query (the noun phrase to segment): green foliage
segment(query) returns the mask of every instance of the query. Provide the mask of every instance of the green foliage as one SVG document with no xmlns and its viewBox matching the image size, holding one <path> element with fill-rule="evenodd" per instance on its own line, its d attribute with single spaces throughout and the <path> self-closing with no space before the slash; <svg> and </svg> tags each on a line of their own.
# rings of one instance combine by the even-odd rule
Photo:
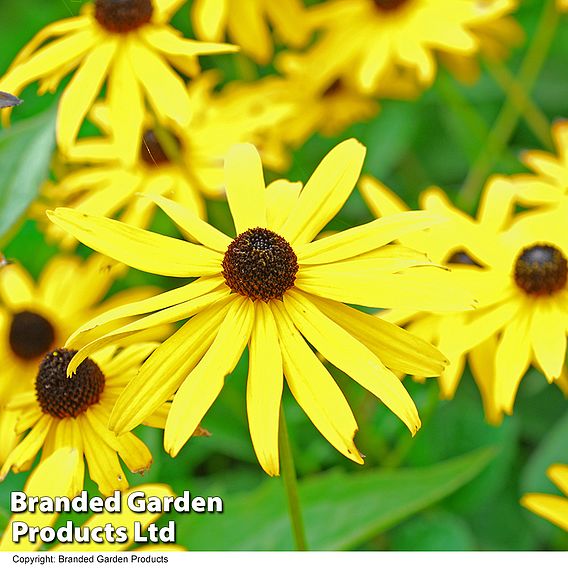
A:
<svg viewBox="0 0 568 568">
<path fill-rule="evenodd" d="M 48 177 L 50 164 L 55 146 L 55 131 L 56 105 L 40 115 L 17 123 L 12 127 L 0 133 L 0 239 L 5 238 L 11 229 L 13 229 L 37 195 L 41 185 Z"/>
</svg>

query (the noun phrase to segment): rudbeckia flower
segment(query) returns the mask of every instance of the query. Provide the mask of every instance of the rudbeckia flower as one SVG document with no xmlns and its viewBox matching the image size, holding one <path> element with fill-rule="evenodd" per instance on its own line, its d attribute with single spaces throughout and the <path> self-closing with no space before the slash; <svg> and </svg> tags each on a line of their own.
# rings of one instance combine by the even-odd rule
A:
<svg viewBox="0 0 568 568">
<path fill-rule="evenodd" d="M 59 255 L 52 258 L 44 268 L 37 284 L 20 264 L 15 263 L 4 266 L 0 269 L 0 351 L 3 363 L 0 372 L 0 465 L 18 440 L 13 427 L 18 413 L 4 410 L 6 405 L 16 394 L 32 387 L 39 363 L 45 354 L 58 345 L 62 345 L 75 329 L 96 315 L 116 305 L 150 296 L 156 292 L 155 287 L 145 287 L 118 293 L 111 299 L 100 303 L 114 281 L 114 274 L 108 270 L 108 261 L 94 254 L 85 262 L 76 257 Z"/>
<path fill-rule="evenodd" d="M 436 376 L 443 368 L 444 358 L 436 349 L 395 326 L 350 307 L 346 303 L 375 307 L 412 307 L 418 309 L 457 309 L 469 306 L 472 301 L 468 294 L 449 292 L 443 270 L 433 269 L 422 255 L 384 245 L 405 233 L 417 230 L 438 221 L 425 212 L 411 212 L 378 220 L 319 240 L 312 241 L 345 203 L 361 171 L 365 148 L 352 139 L 339 144 L 323 160 L 302 190 L 301 184 L 279 179 L 265 188 L 261 160 L 253 145 L 236 145 L 229 153 L 225 162 L 226 190 L 237 236 L 233 239 L 202 221 L 185 207 L 159 196 L 153 199 L 198 245 L 152 233 L 111 220 L 61 208 L 49 213 L 50 218 L 85 244 L 148 272 L 180 277 L 197 276 L 194 282 L 146 301 L 123 306 L 82 326 L 67 344 L 74 344 L 85 331 L 129 315 L 149 314 L 94 341 L 82 349 L 71 364 L 70 371 L 92 351 L 154 324 L 191 318 L 155 351 L 119 398 L 109 424 L 118 434 L 132 428 L 175 393 L 165 432 L 165 449 L 175 457 L 222 389 L 226 376 L 233 370 L 248 343 L 249 369 L 247 388 L 247 410 L 253 445 L 262 467 L 272 476 L 279 473 L 277 436 L 284 375 L 294 397 L 321 433 L 343 454 L 359 464 L 364 461 L 353 440 L 358 427 L 344 395 L 309 345 L 385 403 L 415 433 L 420 425 L 416 406 L 392 369 Z"/>
<path fill-rule="evenodd" d="M 568 120 L 559 120 L 551 127 L 552 136 L 558 155 L 551 154 L 540 150 L 535 150 L 524 152 L 521 157 L 522 162 L 534 173 L 516 175 L 512 178 L 516 186 L 517 199 L 524 205 L 529 206 L 541 205 L 554 206 L 568 199 Z"/>
<path fill-rule="evenodd" d="M 280 41 L 295 48 L 301 48 L 306 44 L 310 36 L 310 30 L 308 26 L 302 0 L 249 0 L 245 2 L 238 0 L 194 0 L 191 9 L 191 17 L 195 34 L 199 39 L 218 42 L 226 35 L 235 43 L 241 47 L 245 53 L 261 64 L 269 64 L 273 54 L 273 45 L 269 23 Z"/>
<path fill-rule="evenodd" d="M 108 106 L 97 106 L 91 120 L 105 133 L 103 137 L 83 138 L 69 151 L 68 161 L 84 166 L 72 171 L 56 183 L 49 182 L 43 186 L 41 203 L 36 206 L 37 215 L 45 221 L 45 207 L 56 205 L 72 206 L 81 212 L 119 218 L 126 223 L 145 228 L 151 223 L 156 206 L 152 201 L 137 199 L 138 194 L 165 195 L 189 208 L 201 218 L 205 216 L 204 195 L 217 199 L 224 194 L 223 181 L 223 159 L 230 147 L 239 142 L 255 142 L 263 139 L 264 131 L 282 122 L 282 118 L 290 113 L 291 106 L 284 103 L 271 105 L 239 95 L 215 94 L 216 75 L 205 73 L 191 82 L 188 91 L 193 111 L 191 120 L 185 129 L 173 124 L 169 130 L 147 117 L 136 155 L 121 153 L 114 143 L 113 131 Z M 47 237 L 58 239 L 65 248 L 76 246 L 77 241 L 50 222 L 46 228 Z M 165 135 L 173 148 L 164 149 L 161 137 Z"/>
<path fill-rule="evenodd" d="M 90 477 L 98 486 L 102 494 L 107 495 L 118 489 L 123 490 L 129 486 L 119 461 L 119 456 L 131 472 L 144 473 L 152 464 L 152 455 L 144 443 L 132 433 L 127 432 L 119 436 L 109 430 L 107 425 L 110 413 L 120 393 L 137 371 L 140 365 L 156 347 L 155 343 L 147 342 L 128 346 L 119 351 L 114 347 L 101 350 L 83 361 L 69 378 L 67 368 L 76 351 L 57 348 L 49 352 L 40 363 L 33 388 L 16 395 L 8 404 L 8 408 L 19 413 L 16 425 L 18 435 L 28 431 L 9 455 L 0 472 L 0 479 L 4 479 L 10 470 L 16 472 L 28 470 L 41 448 L 43 460 L 59 448 L 68 446 L 76 449 L 81 456 L 74 471 L 73 493 L 78 493 L 84 486 L 84 457 L 87 463 Z M 147 424 L 163 428 L 167 404 L 147 419 Z"/>
<path fill-rule="evenodd" d="M 121 494 L 122 507 L 119 513 L 102 513 L 94 515 L 80 527 L 82 533 L 94 527 L 105 526 L 108 521 L 112 526 L 125 526 L 129 537 L 125 543 L 96 542 L 57 544 L 49 548 L 49 552 L 68 552 L 85 550 L 102 552 L 127 550 L 132 544 L 132 536 L 134 532 L 134 523 L 139 521 L 143 530 L 160 517 L 160 513 L 151 513 L 146 511 L 141 513 L 132 513 L 127 506 L 127 500 L 132 491 L 142 491 L 147 496 L 162 498 L 175 496 L 169 486 L 161 484 L 144 484 Z M 66 447 L 57 450 L 37 466 L 29 477 L 23 491 L 29 496 L 49 497 L 53 498 L 64 496 L 73 498 L 73 473 L 79 460 L 77 450 Z M 36 539 L 34 543 L 24 536 L 16 544 L 12 538 L 12 522 L 26 522 L 30 526 L 43 528 L 53 526 L 57 520 L 59 513 L 19 513 L 10 518 L 0 541 L 0 552 L 36 552 L 42 545 L 41 539 Z M 181 550 L 181 547 L 174 545 L 149 545 L 136 549 L 147 552 L 160 550 L 165 551 Z M 104 531 L 100 537 L 105 538 Z"/>
<path fill-rule="evenodd" d="M 65 154 L 75 139 L 86 115 L 107 79 L 107 98 L 118 144 L 126 146 L 139 144 L 146 99 L 158 117 L 186 125 L 192 113 L 184 82 L 174 68 L 191 77 L 199 72 L 198 55 L 233 52 L 238 48 L 223 44 L 210 44 L 184 38 L 167 23 L 173 14 L 186 0 L 97 0 L 85 6 L 80 16 L 52 23 L 38 33 L 20 52 L 0 82 L 0 89 L 17 95 L 30 83 L 40 81 L 40 92 L 54 91 L 62 79 L 77 69 L 61 97 L 57 122 L 57 143 Z"/>
<path fill-rule="evenodd" d="M 531 362 L 541 369 L 548 381 L 567 391 L 568 383 L 564 368 L 568 314 L 568 290 L 567 279 L 568 239 L 563 228 L 566 213 L 560 211 L 527 213 L 514 217 L 515 189 L 509 178 L 494 177 L 484 190 L 477 220 L 473 219 L 453 206 L 440 190 L 428 190 L 422 198 L 423 208 L 449 218 L 448 224 L 438 226 L 414 239 L 406 236 L 398 240 L 406 246 L 413 246 L 429 255 L 433 261 L 452 266 L 452 272 L 478 300 L 478 309 L 470 313 L 442 314 L 395 310 L 383 317 L 398 323 L 407 323 L 410 331 L 434 343 L 449 357 L 450 364 L 441 377 L 442 396 L 453 397 L 467 357 L 483 398 L 487 420 L 498 423 L 504 414 L 511 414 L 519 384 Z M 368 180 L 362 186 L 363 193 L 376 212 L 382 214 L 405 207 L 385 188 Z"/>
<path fill-rule="evenodd" d="M 327 79 L 331 82 L 340 77 L 351 78 L 363 93 L 376 93 L 385 84 L 385 79 L 396 76 L 399 72 L 411 71 L 413 80 L 424 88 L 431 85 L 435 78 L 437 69 L 436 54 L 442 54 L 462 56 L 471 59 L 479 55 L 483 45 L 480 31 L 487 29 L 489 35 L 494 36 L 504 18 L 516 8 L 517 0 L 491 0 L 483 2 L 476 0 L 458 0 L 451 2 L 444 0 L 332 0 L 315 6 L 309 10 L 310 21 L 314 28 L 321 30 L 322 36 L 305 54 L 297 56 L 306 77 L 319 76 Z M 507 21 L 506 26 L 515 25 Z"/>
<path fill-rule="evenodd" d="M 547 472 L 548 476 L 554 483 L 566 496 L 541 494 L 533 493 L 524 495 L 521 500 L 521 504 L 536 514 L 544 518 L 560 527 L 568 532 L 568 465 L 556 464 L 550 467 Z"/>
</svg>

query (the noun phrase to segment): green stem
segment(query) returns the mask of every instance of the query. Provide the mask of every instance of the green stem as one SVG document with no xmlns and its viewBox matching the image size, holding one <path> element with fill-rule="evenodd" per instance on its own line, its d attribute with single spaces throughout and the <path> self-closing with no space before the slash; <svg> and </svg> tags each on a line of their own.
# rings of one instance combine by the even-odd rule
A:
<svg viewBox="0 0 568 568">
<path fill-rule="evenodd" d="M 536 136 L 544 147 L 550 150 L 554 149 L 553 143 L 550 132 L 550 125 L 546 116 L 534 102 L 508 68 L 501 61 L 487 60 L 486 64 L 487 68 L 495 80 L 511 99 L 515 105 L 519 114 L 523 117 L 535 136 Z"/>
<path fill-rule="evenodd" d="M 481 188 L 495 161 L 501 154 L 514 131 L 520 116 L 514 97 L 509 92 L 504 104 L 484 145 L 462 188 L 459 198 L 459 205 L 470 211 L 474 206 Z M 548 0 L 545 6 L 532 43 L 523 62 L 517 79 L 519 87 L 527 92 L 531 91 L 545 60 L 558 23 L 558 15 L 555 4 L 555 0 Z"/>
<path fill-rule="evenodd" d="M 281 407 L 279 429 L 279 447 L 281 468 L 281 472 L 287 497 L 289 513 L 296 549 L 300 551 L 308 550 L 307 545 L 298 491 L 297 477 L 283 408 Z"/>
</svg>

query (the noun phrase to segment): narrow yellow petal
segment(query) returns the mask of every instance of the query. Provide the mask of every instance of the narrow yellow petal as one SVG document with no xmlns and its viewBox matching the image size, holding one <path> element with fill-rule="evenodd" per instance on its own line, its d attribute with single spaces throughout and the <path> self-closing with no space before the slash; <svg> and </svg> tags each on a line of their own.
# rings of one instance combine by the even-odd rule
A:
<svg viewBox="0 0 568 568">
<path fill-rule="evenodd" d="M 541 302 L 537 302 L 534 308 L 530 330 L 532 345 L 537 362 L 550 382 L 559 377 L 565 362 L 566 354 L 566 312 L 558 308 L 555 303 L 543 299 Z"/>
<path fill-rule="evenodd" d="M 568 496 L 568 465 L 554 464 L 548 468 L 547 473 L 548 476 L 563 493 Z"/>
<path fill-rule="evenodd" d="M 79 458 L 76 463 L 73 473 L 72 486 L 72 491 L 73 495 L 77 494 L 83 489 L 84 485 L 85 462 L 83 458 L 83 440 L 80 428 L 74 418 L 65 418 L 54 423 L 50 433 L 53 437 L 53 445 L 55 450 L 62 447 L 68 447 L 73 448 L 77 451 Z M 42 451 L 42 457 L 49 455 L 45 444 Z"/>
<path fill-rule="evenodd" d="M 88 53 L 65 90 L 60 100 L 56 133 L 57 141 L 61 151 L 65 154 L 75 140 L 84 119 L 100 90 L 104 81 L 111 61 L 116 51 L 118 41 L 114 39 L 106 41 Z"/>
<path fill-rule="evenodd" d="M 384 320 L 376 315 L 370 315 L 340 303 L 311 296 L 310 301 L 324 314 L 362 343 L 374 353 L 387 367 L 410 374 L 421 375 L 426 377 L 439 375 L 444 368 L 445 358 L 443 354 L 429 343 L 394 324 Z"/>
<path fill-rule="evenodd" d="M 231 373 L 238 362 L 249 339 L 254 319 L 254 304 L 246 298 L 239 296 L 233 298 L 228 311 L 211 346 L 198 364 L 185 380 L 174 397 L 164 433 L 164 448 L 171 455 L 175 457 L 194 432 L 205 414 L 217 397 L 224 385 L 226 376 Z"/>
<path fill-rule="evenodd" d="M 229 53 L 233 53 L 239 51 L 239 47 L 235 45 L 220 43 L 210 43 L 184 38 L 176 34 L 173 30 L 166 27 L 156 27 L 150 26 L 141 30 L 141 34 L 145 41 L 154 49 L 168 55 L 190 57 L 201 55 Z"/>
<path fill-rule="evenodd" d="M 353 138 L 339 144 L 326 155 L 306 184 L 287 221 L 282 227 L 281 235 L 294 245 L 299 245 L 309 242 L 317 235 L 342 207 L 353 189 L 361 171 L 366 151 L 365 147 Z"/>
<path fill-rule="evenodd" d="M 237 144 L 230 149 L 225 159 L 225 176 L 227 197 L 233 218 L 237 235 L 251 228 L 266 227 L 266 199 L 264 178 L 261 159 L 255 147 L 251 144 Z"/>
<path fill-rule="evenodd" d="M 137 301 L 127 304 L 120 305 L 113 309 L 106 311 L 90 320 L 77 329 L 69 338 L 66 345 L 76 347 L 78 343 L 77 339 L 82 335 L 103 325 L 116 320 L 161 310 L 193 299 L 208 293 L 221 285 L 225 280 L 221 277 L 207 277 L 200 278 L 184 286 Z"/>
<path fill-rule="evenodd" d="M 279 475 L 278 435 L 280 407 L 283 385 L 283 375 L 282 360 L 278 337 L 278 333 L 272 312 L 266 303 L 260 301 L 255 303 L 255 319 L 249 345 L 249 368 L 247 384 L 247 411 L 250 431 L 254 449 L 260 464 L 270 476 Z"/>
<path fill-rule="evenodd" d="M 557 525 L 568 532 L 568 499 L 556 495 L 536 494 L 525 494 L 521 500 L 521 504 L 536 514 L 544 518 Z"/>
<path fill-rule="evenodd" d="M 109 427 L 119 434 L 130 431 L 143 421 L 169 399 L 199 361 L 212 343 L 229 308 L 230 303 L 228 299 L 217 303 L 193 317 L 155 350 L 119 397 L 111 414 Z"/>
<path fill-rule="evenodd" d="M 143 88 L 152 107 L 161 122 L 171 120 L 180 125 L 187 125 L 191 119 L 191 104 L 183 81 L 163 59 L 163 58 L 140 42 L 130 42 L 128 49 L 130 63 L 135 74 Z"/>
<path fill-rule="evenodd" d="M 181 276 L 186 277 L 218 274 L 221 270 L 222 255 L 201 246 L 147 231 L 110 219 L 90 215 L 65 208 L 59 208 L 46 213 L 51 221 L 71 234 L 80 241 L 101 253 L 142 271 L 169 276 Z"/>
<path fill-rule="evenodd" d="M 378 398 L 405 423 L 413 435 L 417 432 L 421 424 L 415 404 L 399 379 L 390 371 L 383 364 L 369 349 L 332 320 L 328 318 L 313 305 L 306 296 L 294 291 L 290 291 L 284 295 L 284 304 L 295 325 L 306 339 L 329 361 L 368 390 Z"/>
<path fill-rule="evenodd" d="M 380 218 L 386 216 L 408 211 L 408 207 L 395 193 L 391 191 L 383 184 L 379 181 L 369 176 L 362 176 L 359 185 L 360 192 L 369 208 L 376 218 Z"/>
<path fill-rule="evenodd" d="M 271 40 L 270 31 L 256 2 L 242 2 L 236 3 L 232 1 L 229 4 L 228 26 L 230 38 L 237 44 L 258 63 L 265 65 L 269 63 L 273 53 L 272 38 Z"/>
<path fill-rule="evenodd" d="M 285 377 L 293 396 L 322 435 L 341 453 L 357 463 L 362 464 L 363 459 L 354 442 L 354 437 L 359 429 L 352 412 L 342 392 L 321 362 L 306 343 L 294 325 L 281 302 L 273 302 L 272 308 L 278 329 Z"/>
<path fill-rule="evenodd" d="M 228 14 L 227 10 L 228 0 L 195 0 L 191 7 L 191 15 L 196 37 L 208 41 L 220 41 L 223 37 Z"/>
<path fill-rule="evenodd" d="M 0 274 L 0 298 L 5 305 L 14 312 L 18 311 L 27 306 L 34 304 L 36 295 L 35 285 L 30 275 L 18 264 L 13 263 L 2 267 Z"/>
<path fill-rule="evenodd" d="M 300 194 L 302 187 L 302 182 L 292 182 L 282 179 L 273 182 L 268 185 L 266 189 L 267 225 L 268 228 L 278 233 L 281 227 L 287 220 Z"/>
<path fill-rule="evenodd" d="M 161 196 L 151 195 L 144 196 L 155 203 L 184 231 L 193 238 L 206 247 L 224 254 L 231 242 L 231 239 L 208 223 L 199 218 L 194 212 L 176 202 Z"/>
<path fill-rule="evenodd" d="M 395 240 L 406 233 L 418 231 L 444 221 L 440 217 L 425 211 L 413 211 L 390 215 L 318 240 L 295 248 L 300 264 L 320 264 L 329 263 L 359 255 L 383 246 Z"/>
</svg>

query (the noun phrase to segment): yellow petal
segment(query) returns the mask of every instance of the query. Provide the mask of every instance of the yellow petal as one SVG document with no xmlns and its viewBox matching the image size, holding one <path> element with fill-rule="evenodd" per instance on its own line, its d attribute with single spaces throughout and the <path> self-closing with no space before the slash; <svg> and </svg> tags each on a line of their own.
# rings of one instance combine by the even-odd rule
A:
<svg viewBox="0 0 568 568">
<path fill-rule="evenodd" d="M 283 383 L 283 369 L 277 330 L 273 315 L 268 304 L 258 301 L 255 305 L 255 318 L 249 345 L 249 368 L 247 384 L 247 411 L 250 431 L 254 449 L 260 464 L 270 476 L 279 475 L 278 430 Z"/>
<path fill-rule="evenodd" d="M 521 502 L 522 505 L 538 515 L 557 525 L 568 532 L 568 499 L 556 495 L 534 494 L 527 494 L 522 497 Z"/>
<path fill-rule="evenodd" d="M 547 475 L 564 494 L 568 495 L 568 465 L 555 464 L 549 467 L 547 471 Z"/>
<path fill-rule="evenodd" d="M 294 326 L 281 302 L 273 302 L 271 306 L 278 329 L 285 376 L 291 392 L 299 404 L 322 435 L 341 453 L 357 463 L 362 464 L 364 460 L 352 440 L 359 429 L 352 412 L 343 394 L 331 376 Z"/>
<path fill-rule="evenodd" d="M 73 495 L 77 494 L 84 488 L 84 481 L 85 463 L 83 457 L 83 440 L 80 427 L 76 420 L 72 418 L 66 418 L 57 421 L 49 434 L 53 435 L 53 443 L 55 451 L 59 448 L 66 447 L 74 448 L 77 452 L 79 458 L 76 463 L 73 473 L 72 485 L 71 490 Z M 50 454 L 47 451 L 46 443 L 42 452 L 43 457 Z"/>
<path fill-rule="evenodd" d="M 78 337 L 82 334 L 101 326 L 109 322 L 120 319 L 152 312 L 176 305 L 208 293 L 221 285 L 225 280 L 221 277 L 208 277 L 198 279 L 184 286 L 137 301 L 128 304 L 120 305 L 113 309 L 106 311 L 90 320 L 77 329 L 70 337 L 67 342 L 66 346 L 76 346 Z"/>
<path fill-rule="evenodd" d="M 171 200 L 164 197 L 151 195 L 144 196 L 157 204 L 177 225 L 189 235 L 200 243 L 209 248 L 224 254 L 232 240 L 208 223 L 200 219 L 194 212 Z"/>
<path fill-rule="evenodd" d="M 116 50 L 117 40 L 107 40 L 87 54 L 61 97 L 58 112 L 58 117 L 56 134 L 58 144 L 61 150 L 65 154 L 75 140 L 81 125 L 88 111 L 100 90 L 107 74 L 108 68 Z"/>
<path fill-rule="evenodd" d="M 217 303 L 193 317 L 155 350 L 119 397 L 111 414 L 109 428 L 120 434 L 130 431 L 144 420 L 169 399 L 199 361 L 212 343 L 231 303 L 227 299 Z"/>
<path fill-rule="evenodd" d="M 131 65 L 136 76 L 143 87 L 151 106 L 161 122 L 171 120 L 180 125 L 187 125 L 191 118 L 191 104 L 184 83 L 171 67 L 160 56 L 140 42 L 132 42 L 127 46 Z"/>
<path fill-rule="evenodd" d="M 256 62 L 264 65 L 269 63 L 273 53 L 272 42 L 267 24 L 264 20 L 262 12 L 257 2 L 250 1 L 248 2 L 229 2 L 229 12 L 228 19 L 229 35 L 234 42 L 242 47 L 244 51 L 252 57 Z"/>
<path fill-rule="evenodd" d="M 329 361 L 368 390 L 378 398 L 405 423 L 414 436 L 421 424 L 415 404 L 399 379 L 390 371 L 383 364 L 369 349 L 332 320 L 328 318 L 313 305 L 307 297 L 294 291 L 290 291 L 284 295 L 284 304 L 295 325 L 306 339 Z"/>
<path fill-rule="evenodd" d="M 292 182 L 282 179 L 273 182 L 268 185 L 266 189 L 267 227 L 272 230 L 278 233 L 281 226 L 285 223 L 299 196 L 302 186 L 301 182 Z"/>
<path fill-rule="evenodd" d="M 406 205 L 396 194 L 391 191 L 383 184 L 379 181 L 369 176 L 363 176 L 360 181 L 359 186 L 360 191 L 367 205 L 376 218 L 403 212 L 409 210 Z"/>
<path fill-rule="evenodd" d="M 30 476 L 25 487 L 26 494 L 32 496 L 41 496 L 54 498 L 61 496 L 73 497 L 71 490 L 72 479 L 76 463 L 80 458 L 77 451 L 71 448 L 61 448 L 40 463 Z M 12 542 L 12 523 L 16 521 L 25 523 L 29 526 L 49 527 L 55 523 L 58 513 L 35 513 L 25 512 L 11 517 L 0 542 L 0 551 L 4 552 L 9 551 L 15 552 L 34 551 L 41 547 L 41 539 L 37 539 L 33 544 L 25 537 L 17 543 Z"/>
<path fill-rule="evenodd" d="M 559 377 L 565 362 L 566 354 L 566 312 L 558 308 L 556 304 L 545 300 L 536 304 L 532 316 L 530 330 L 532 345 L 537 362 L 550 382 Z"/>
<path fill-rule="evenodd" d="M 445 358 L 440 351 L 425 341 L 394 324 L 384 320 L 377 316 L 370 315 L 337 302 L 310 296 L 310 301 L 314 303 L 319 310 L 372 351 L 387 367 L 410 374 L 421 375 L 426 377 L 439 375 L 444 368 Z"/>
<path fill-rule="evenodd" d="M 227 14 L 228 0 L 195 0 L 191 7 L 191 15 L 195 33 L 198 38 L 210 41 L 220 41 L 223 37 L 227 19 Z"/>
<path fill-rule="evenodd" d="M 230 149 L 225 159 L 225 174 L 227 198 L 233 218 L 237 235 L 251 228 L 266 227 L 266 202 L 264 178 L 261 159 L 255 147 L 251 144 L 237 144 Z"/>
<path fill-rule="evenodd" d="M 46 213 L 51 221 L 71 234 L 81 242 L 103 254 L 140 270 L 161 275 L 186 277 L 219 274 L 223 256 L 202 246 L 147 231 L 110 219 L 89 215 L 65 208 L 59 208 Z"/>
<path fill-rule="evenodd" d="M 120 45 L 116 54 L 109 77 L 107 93 L 109 116 L 113 128 L 112 132 L 115 151 L 122 163 L 126 165 L 134 165 L 138 159 L 145 115 L 146 111 L 142 92 L 129 59 L 126 45 Z M 133 40 L 127 35 L 124 39 L 125 43 Z"/>
<path fill-rule="evenodd" d="M 21 311 L 22 309 L 35 303 L 34 300 L 36 296 L 35 284 L 30 276 L 23 267 L 17 264 L 11 264 L 3 267 L 0 271 L 0 298 L 5 305 L 13 312 Z"/>
<path fill-rule="evenodd" d="M 326 155 L 306 184 L 299 197 L 286 223 L 282 226 L 281 235 L 293 244 L 300 245 L 311 241 L 339 211 L 352 191 L 362 168 L 366 150 L 356 139 L 350 139 L 339 144 Z"/>
<path fill-rule="evenodd" d="M 185 380 L 174 397 L 164 433 L 164 448 L 174 458 L 198 426 L 202 418 L 213 403 L 224 385 L 226 376 L 230 374 L 238 362 L 249 339 L 254 319 L 254 304 L 246 298 L 239 296 L 234 298 L 213 342 L 199 363 Z"/>
<path fill-rule="evenodd" d="M 296 246 L 295 250 L 300 264 L 321 264 L 334 262 L 356 256 L 381 247 L 407 233 L 420 230 L 436 224 L 443 220 L 439 217 L 424 211 L 411 211 L 388 216 L 373 221 L 300 246 Z"/>
<path fill-rule="evenodd" d="M 515 319 L 508 322 L 503 332 L 497 348 L 495 362 L 495 396 L 497 406 L 508 414 L 512 413 L 516 393 L 519 385 L 530 363 L 531 358 L 530 333 L 530 317 L 521 311 Z"/>
</svg>

